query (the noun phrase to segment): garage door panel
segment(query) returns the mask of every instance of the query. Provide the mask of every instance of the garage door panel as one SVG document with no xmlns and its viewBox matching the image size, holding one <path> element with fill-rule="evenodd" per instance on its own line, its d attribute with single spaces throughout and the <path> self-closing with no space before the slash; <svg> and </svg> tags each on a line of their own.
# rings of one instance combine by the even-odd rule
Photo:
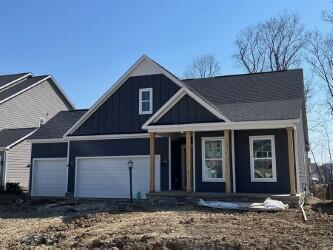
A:
<svg viewBox="0 0 333 250">
<path fill-rule="evenodd" d="M 50 196 L 61 197 L 65 196 L 67 189 L 67 173 L 68 169 L 66 166 L 66 159 L 62 158 L 58 159 L 50 159 L 44 158 L 46 159 L 35 159 L 34 161 L 32 179 L 32 196 Z"/>
<path fill-rule="evenodd" d="M 129 179 L 128 160 L 132 159 L 134 165 L 133 170 L 133 193 L 134 197 L 139 191 L 141 193 L 141 197 L 145 197 L 145 195 L 149 189 L 149 156 L 128 156 L 124 157 L 86 158 L 78 158 L 76 172 L 76 196 L 81 197 L 110 198 L 129 198 Z M 159 170 L 160 164 L 159 155 L 156 158 L 156 176 L 159 178 Z M 157 191 L 159 189 L 159 179 L 157 179 L 156 180 Z"/>
</svg>

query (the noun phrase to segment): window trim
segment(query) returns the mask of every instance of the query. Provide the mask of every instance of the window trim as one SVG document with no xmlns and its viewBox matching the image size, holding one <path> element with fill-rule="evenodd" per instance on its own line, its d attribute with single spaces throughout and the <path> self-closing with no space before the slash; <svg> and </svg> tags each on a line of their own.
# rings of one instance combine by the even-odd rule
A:
<svg viewBox="0 0 333 250">
<path fill-rule="evenodd" d="M 225 165 L 224 142 L 224 138 L 223 136 L 221 137 L 202 137 L 201 140 L 201 144 L 202 166 L 202 182 L 225 182 Z M 214 141 L 216 140 L 220 140 L 222 143 L 222 178 L 210 178 L 205 175 L 205 166 L 206 168 L 205 161 L 206 161 L 205 154 L 205 142 L 208 141 Z"/>
<path fill-rule="evenodd" d="M 277 182 L 276 164 L 276 160 L 275 141 L 275 136 L 273 135 L 265 135 L 263 136 L 251 136 L 249 137 L 250 155 L 250 166 L 251 178 L 251 182 Z M 253 147 L 253 142 L 256 140 L 271 140 L 272 158 L 272 173 L 273 177 L 271 178 L 256 178 L 254 174 L 254 166 Z"/>
<path fill-rule="evenodd" d="M 151 88 L 143 88 L 139 89 L 139 114 L 141 115 L 152 114 L 153 112 L 153 89 Z M 150 94 L 149 105 L 150 103 L 149 107 L 149 110 L 147 111 L 143 111 L 142 108 L 142 93 L 145 92 L 149 92 Z"/>
</svg>

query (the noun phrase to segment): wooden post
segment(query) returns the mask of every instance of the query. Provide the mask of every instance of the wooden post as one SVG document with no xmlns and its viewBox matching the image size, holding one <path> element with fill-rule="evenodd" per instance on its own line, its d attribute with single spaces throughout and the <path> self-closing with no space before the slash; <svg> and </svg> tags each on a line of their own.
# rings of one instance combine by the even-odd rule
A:
<svg viewBox="0 0 333 250">
<path fill-rule="evenodd" d="M 155 192 L 155 133 L 151 133 L 150 131 L 149 135 L 150 141 L 150 181 L 149 192 Z"/>
<path fill-rule="evenodd" d="M 192 192 L 193 188 L 192 181 L 192 176 L 193 172 L 192 167 L 192 154 L 191 137 L 191 133 L 192 132 L 188 131 L 186 133 L 186 181 L 187 179 L 186 186 L 186 191 L 188 192 Z"/>
<path fill-rule="evenodd" d="M 224 167 L 225 174 L 224 172 L 225 182 L 226 193 L 231 193 L 231 176 L 230 172 L 231 168 L 230 153 L 230 130 L 224 130 L 224 155 L 225 161 L 224 159 L 225 165 L 225 169 Z"/>
<path fill-rule="evenodd" d="M 289 168 L 290 186 L 290 194 L 295 195 L 296 193 L 296 173 L 295 162 L 294 145 L 293 132 L 293 128 L 287 128 L 288 144 L 288 152 Z"/>
</svg>

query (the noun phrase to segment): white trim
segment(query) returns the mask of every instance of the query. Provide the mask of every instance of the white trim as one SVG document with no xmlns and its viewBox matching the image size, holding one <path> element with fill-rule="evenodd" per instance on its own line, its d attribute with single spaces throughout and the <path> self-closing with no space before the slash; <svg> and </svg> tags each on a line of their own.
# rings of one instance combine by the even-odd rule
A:
<svg viewBox="0 0 333 250">
<path fill-rule="evenodd" d="M 232 167 L 233 183 L 233 192 L 235 193 L 237 192 L 236 183 L 236 177 L 235 160 L 235 143 L 234 132 L 236 131 L 232 130 L 231 131 L 231 142 L 232 158 Z"/>
<path fill-rule="evenodd" d="M 4 163 L 3 168 L 4 166 L 3 173 L 3 186 L 7 185 L 6 184 L 7 170 L 7 151 L 4 151 Z"/>
<path fill-rule="evenodd" d="M 35 161 L 52 161 L 61 160 L 65 160 L 68 158 L 62 157 L 57 158 L 53 157 L 54 158 L 33 158 L 32 162 L 31 179 L 31 196 L 35 196 L 34 193 L 35 193 L 34 178 L 34 169 Z M 68 168 L 65 164 L 64 168 L 65 166 L 67 170 L 66 173 L 66 186 L 64 196 L 65 198 L 65 195 L 68 189 Z"/>
<path fill-rule="evenodd" d="M 122 139 L 141 138 L 149 138 L 149 134 L 147 133 L 138 133 L 134 134 L 112 134 L 102 135 L 84 136 L 68 136 L 65 138 L 71 141 L 75 141 L 90 140 L 101 140 L 118 139 Z M 159 137 L 158 135 L 157 137 Z"/>
<path fill-rule="evenodd" d="M 0 90 L 4 89 L 9 86 L 22 80 L 30 76 L 32 76 L 32 73 L 28 73 L 24 75 L 23 76 L 16 79 L 0 87 Z"/>
<path fill-rule="evenodd" d="M 179 124 L 169 125 L 152 125 L 147 127 L 148 132 L 164 133 L 169 132 L 174 132 L 197 131 L 212 131 L 228 129 L 242 130 L 259 129 L 270 129 L 281 128 L 294 127 L 296 122 L 300 119 L 293 119 L 291 120 L 283 120 L 261 121 L 255 121 L 233 122 L 227 122 L 205 123 Z"/>
<path fill-rule="evenodd" d="M 196 163 L 195 156 L 196 158 L 195 151 L 196 153 L 195 146 L 196 146 L 195 143 L 195 132 L 192 133 L 193 138 L 192 142 L 193 144 L 192 151 L 193 149 L 192 155 L 193 159 L 192 162 L 193 172 L 192 170 L 193 174 L 193 191 L 196 192 L 196 177 L 195 179 L 196 173 Z"/>
<path fill-rule="evenodd" d="M 222 113 L 218 111 L 211 105 L 213 104 L 209 104 L 196 94 L 192 92 L 192 91 L 187 88 L 185 88 L 186 93 L 196 101 L 200 104 L 217 117 L 227 122 L 231 122 L 230 121 L 228 118 L 221 114 Z"/>
<path fill-rule="evenodd" d="M 169 151 L 168 158 L 168 164 L 169 168 L 168 172 L 169 176 L 168 180 L 169 184 L 169 190 L 171 191 L 171 167 L 172 167 L 171 160 L 171 136 L 169 136 L 168 139 L 168 153 Z"/>
<path fill-rule="evenodd" d="M 296 128 L 294 130 L 294 135 L 292 139 L 293 139 L 294 151 L 295 162 L 296 168 L 296 182 L 297 193 L 300 193 L 301 191 L 299 176 L 299 168 L 298 149 L 298 134 L 297 125 Z"/>
<path fill-rule="evenodd" d="M 215 113 L 219 115 L 219 117 L 224 117 L 224 120 L 230 121 L 208 103 L 204 101 L 189 89 L 184 86 L 183 82 L 176 77 L 144 54 L 130 69 L 126 71 L 126 72 L 108 91 L 100 98 L 95 103 L 69 130 L 64 134 L 65 138 L 69 134 L 75 131 L 83 122 L 87 120 L 90 115 L 96 111 L 125 81 L 131 76 L 131 72 L 142 62 L 146 60 L 151 63 L 158 68 L 159 71 L 176 84 L 185 90 L 192 98 L 196 98 L 197 101 L 204 104 L 204 106 L 210 111 Z"/>
<path fill-rule="evenodd" d="M 225 177 L 224 179 L 225 171 L 225 164 L 224 145 L 224 137 L 202 137 L 201 140 L 201 144 L 202 162 L 202 182 L 225 182 Z M 212 178 L 206 177 L 205 172 L 205 142 L 207 141 L 211 141 L 213 140 L 217 140 L 221 141 L 222 151 L 222 178 Z M 209 160 L 213 160 L 215 159 L 211 159 Z M 219 158 L 218 160 L 220 160 Z"/>
<path fill-rule="evenodd" d="M 70 163 L 70 141 L 68 141 L 67 146 L 67 166 L 70 167 L 69 165 Z"/>
<path fill-rule="evenodd" d="M 7 150 L 11 149 L 13 147 L 23 141 L 28 137 L 34 133 L 37 129 L 34 130 L 28 134 L 14 142 L 5 148 Z"/>
<path fill-rule="evenodd" d="M 249 136 L 250 156 L 250 166 L 251 178 L 251 182 L 277 182 L 276 162 L 275 142 L 275 136 L 273 135 L 264 135 L 262 136 Z M 271 144 L 272 156 L 271 155 L 272 161 L 272 178 L 256 178 L 254 174 L 254 167 L 253 148 L 253 144 L 254 140 L 271 140 Z"/>
<path fill-rule="evenodd" d="M 166 103 L 162 105 L 162 107 L 157 110 L 154 114 L 154 115 L 149 118 L 142 126 L 143 129 L 147 129 L 149 124 L 158 120 L 159 119 L 173 106 L 184 96 L 185 96 L 186 92 L 185 92 L 184 88 L 182 88 L 176 92 Z"/>
<path fill-rule="evenodd" d="M 74 190 L 74 198 L 80 198 L 77 193 L 78 192 L 77 187 L 78 189 L 78 184 L 77 180 L 78 176 L 78 169 L 77 171 L 78 165 L 78 160 L 83 159 L 112 159 L 131 158 L 149 158 L 149 155 L 125 155 L 121 156 L 89 156 L 79 157 L 75 157 L 75 171 Z M 158 182 L 155 182 L 155 187 L 156 191 L 160 191 L 161 187 L 161 156 L 156 154 L 155 157 L 155 161 L 158 157 L 158 159 L 160 163 L 157 167 L 155 163 L 155 180 L 158 179 Z M 156 168 L 160 167 L 160 171 L 156 172 Z M 156 179 L 156 173 L 160 173 L 159 174 L 159 177 L 158 175 Z"/>
<path fill-rule="evenodd" d="M 149 138 L 149 134 L 147 133 L 138 133 L 134 134 L 108 134 L 104 135 L 78 136 L 68 136 L 64 138 L 46 139 L 35 139 L 27 140 L 28 142 L 33 143 L 59 143 L 71 141 L 77 141 L 98 140 L 103 140 L 122 139 L 126 139 L 145 138 Z M 162 136 L 156 135 L 156 137 L 160 137 Z"/>
<path fill-rule="evenodd" d="M 140 88 L 139 91 L 139 115 L 143 115 L 152 114 L 153 112 L 153 89 L 151 88 Z M 142 101 L 143 103 L 142 97 L 142 93 L 144 92 L 149 92 L 149 110 L 147 111 L 143 111 L 142 108 Z M 147 101 L 146 99 L 145 101 Z"/>
<path fill-rule="evenodd" d="M 210 112 L 218 118 L 223 120 L 227 122 L 230 122 L 230 120 L 224 116 L 210 105 L 202 99 L 185 87 L 182 87 L 179 91 L 166 102 L 161 108 L 142 125 L 142 129 L 147 129 L 151 126 L 148 125 L 150 124 L 157 121 L 165 114 L 183 98 L 186 94 L 192 98 Z"/>
<path fill-rule="evenodd" d="M 60 138 L 55 138 L 53 139 L 33 139 L 27 140 L 27 142 L 32 143 L 64 143 L 68 141 L 68 139 Z"/>
<path fill-rule="evenodd" d="M 55 85 L 63 96 L 71 106 L 74 110 L 75 109 L 75 105 L 74 104 L 66 94 L 65 92 L 55 79 L 52 75 L 50 75 L 51 79 L 54 83 Z"/>
<path fill-rule="evenodd" d="M 90 117 L 90 115 L 94 113 L 110 96 L 112 96 L 115 91 L 130 77 L 131 77 L 131 73 L 139 64 L 145 60 L 146 60 L 152 63 L 159 68 L 162 68 L 152 60 L 150 58 L 145 55 L 141 57 L 118 79 L 116 83 L 112 85 L 112 87 L 97 100 L 93 105 L 76 123 L 66 132 L 64 136 L 66 136 L 71 133 L 75 131 L 80 125 Z M 163 69 L 163 70 L 163 73 L 177 84 L 181 87 L 183 86 L 183 85 L 180 80 L 173 80 L 175 77 L 171 76 L 168 72 Z"/>
<path fill-rule="evenodd" d="M 47 80 L 48 79 L 52 78 L 50 77 L 52 76 L 48 76 L 39 81 L 20 91 L 0 101 L 0 105 L 1 104 L 15 97 L 32 88 Z"/>
</svg>

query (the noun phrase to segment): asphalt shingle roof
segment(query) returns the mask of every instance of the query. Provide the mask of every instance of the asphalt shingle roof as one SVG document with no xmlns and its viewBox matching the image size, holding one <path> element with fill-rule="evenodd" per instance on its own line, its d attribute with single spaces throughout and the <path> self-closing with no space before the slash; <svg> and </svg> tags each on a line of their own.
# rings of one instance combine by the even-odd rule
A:
<svg viewBox="0 0 333 250">
<path fill-rule="evenodd" d="M 0 75 L 0 88 L 5 85 L 24 76 L 25 75 L 27 75 L 27 73 L 20 73 L 18 74 L 4 75 Z"/>
<path fill-rule="evenodd" d="M 0 148 L 2 147 L 6 147 L 14 143 L 22 138 L 26 136 L 30 133 L 37 129 L 38 128 L 17 128 L 13 129 L 5 129 L 0 131 Z"/>
<path fill-rule="evenodd" d="M 57 139 L 62 138 L 64 134 L 68 131 L 87 110 L 86 109 L 84 110 L 60 111 L 44 125 L 28 138 L 29 140 L 32 139 Z"/>
<path fill-rule="evenodd" d="M 194 92 L 205 100 L 232 121 L 246 121 L 269 120 L 279 120 L 299 118 L 304 100 L 304 95 L 303 74 L 301 69 L 271 72 L 237 75 L 198 79 L 187 79 L 183 80 L 184 84 L 190 88 Z"/>
<path fill-rule="evenodd" d="M 43 75 L 45 76 L 41 76 L 31 77 L 27 79 L 12 86 L 1 91 L 0 92 L 0 101 L 4 100 L 9 97 L 29 87 L 47 77 L 47 75 Z"/>
</svg>

